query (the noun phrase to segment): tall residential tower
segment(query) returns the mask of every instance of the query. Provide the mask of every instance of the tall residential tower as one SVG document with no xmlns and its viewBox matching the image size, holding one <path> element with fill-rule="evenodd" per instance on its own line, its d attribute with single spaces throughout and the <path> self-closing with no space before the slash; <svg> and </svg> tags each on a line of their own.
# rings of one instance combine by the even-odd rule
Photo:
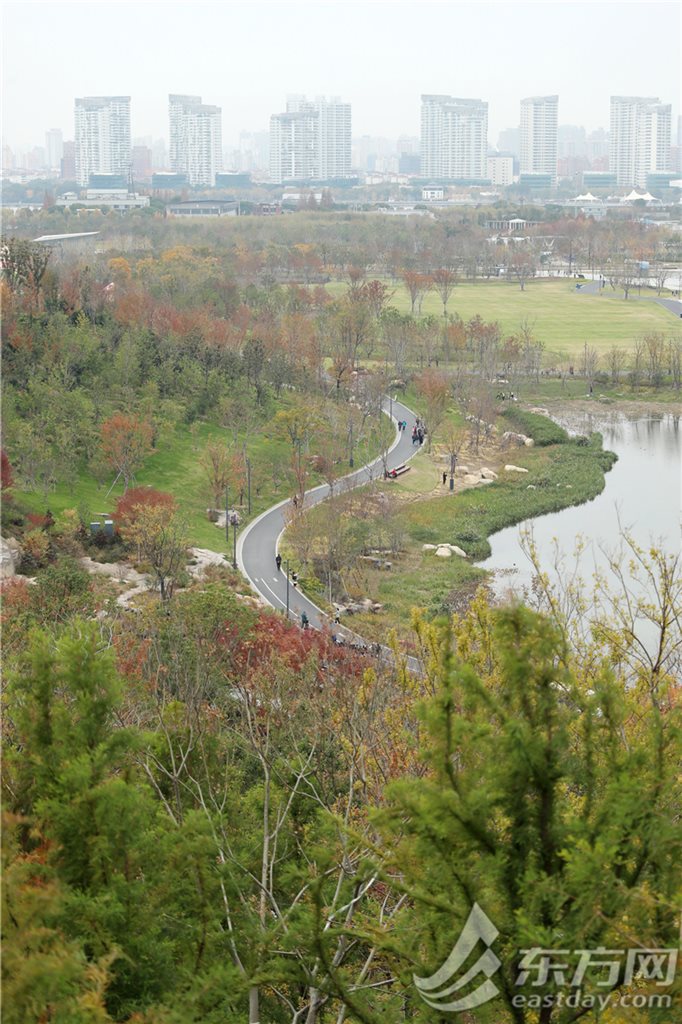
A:
<svg viewBox="0 0 682 1024">
<path fill-rule="evenodd" d="M 520 173 L 525 174 L 551 174 L 552 183 L 556 181 L 557 175 L 558 140 L 558 95 L 525 98 L 521 102 L 520 133 Z"/>
<path fill-rule="evenodd" d="M 75 103 L 75 149 L 76 179 L 79 185 L 87 187 L 91 175 L 110 174 L 128 176 L 131 159 L 130 96 L 76 98 Z"/>
<path fill-rule="evenodd" d="M 609 171 L 616 174 L 617 185 L 628 187 L 646 187 L 647 173 L 655 171 L 668 171 L 670 167 L 671 121 L 671 104 L 663 105 L 658 98 L 611 96 Z"/>
<path fill-rule="evenodd" d="M 173 172 L 186 175 L 190 186 L 214 187 L 216 173 L 222 169 L 222 113 L 220 107 L 203 104 L 199 96 L 171 94 L 169 100 L 170 144 L 170 165 Z"/>
<path fill-rule="evenodd" d="M 305 179 L 326 180 L 349 177 L 351 170 L 351 106 L 336 97 L 318 97 L 312 102 L 301 96 L 288 96 L 286 113 L 272 115 L 270 122 L 270 177 L 275 182 Z"/>
<path fill-rule="evenodd" d="M 487 173 L 487 147 L 488 103 L 478 99 L 464 99 L 443 95 L 422 95 L 421 120 L 421 176 L 430 178 L 455 180 L 484 179 Z"/>
</svg>

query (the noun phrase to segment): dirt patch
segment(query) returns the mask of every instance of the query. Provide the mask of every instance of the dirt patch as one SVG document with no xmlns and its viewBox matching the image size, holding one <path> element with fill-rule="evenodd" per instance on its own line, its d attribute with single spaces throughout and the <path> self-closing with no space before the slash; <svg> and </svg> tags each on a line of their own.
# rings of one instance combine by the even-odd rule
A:
<svg viewBox="0 0 682 1024">
<path fill-rule="evenodd" d="M 651 415 L 661 415 L 679 412 L 682 401 L 682 395 L 680 402 L 663 402 L 646 399 L 641 400 L 631 399 L 610 399 L 601 403 L 598 398 L 594 399 L 559 400 L 553 401 L 546 399 L 543 404 L 547 407 L 551 414 L 560 415 L 569 415 L 576 412 L 597 415 L 604 413 L 620 413 L 628 417 L 636 418 Z"/>
</svg>

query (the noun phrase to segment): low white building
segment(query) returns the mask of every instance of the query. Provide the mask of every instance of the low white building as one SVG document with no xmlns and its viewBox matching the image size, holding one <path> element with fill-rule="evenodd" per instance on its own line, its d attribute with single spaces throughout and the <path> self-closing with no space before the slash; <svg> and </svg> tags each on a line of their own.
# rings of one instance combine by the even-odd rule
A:
<svg viewBox="0 0 682 1024">
<path fill-rule="evenodd" d="M 442 201 L 445 196 L 445 189 L 441 186 L 429 185 L 422 188 L 421 195 L 423 201 Z"/>
<path fill-rule="evenodd" d="M 74 192 L 68 192 L 57 198 L 55 205 L 59 207 L 68 207 L 77 205 L 89 208 L 96 208 L 109 207 L 116 210 L 123 210 L 135 208 L 147 208 L 150 204 L 149 197 L 131 193 L 126 189 L 88 189 L 82 197 Z"/>
</svg>

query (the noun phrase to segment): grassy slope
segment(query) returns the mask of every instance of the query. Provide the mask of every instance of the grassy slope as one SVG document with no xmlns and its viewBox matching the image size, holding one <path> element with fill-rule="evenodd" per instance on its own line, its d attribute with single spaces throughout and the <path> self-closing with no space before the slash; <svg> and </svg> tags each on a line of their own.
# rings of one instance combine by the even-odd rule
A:
<svg viewBox="0 0 682 1024">
<path fill-rule="evenodd" d="M 172 494 L 176 499 L 188 523 L 190 540 L 193 545 L 228 552 L 224 531 L 207 521 L 206 510 L 213 503 L 208 491 L 200 459 L 209 439 L 225 439 L 225 431 L 212 424 L 198 423 L 191 428 L 184 425 L 177 426 L 172 436 L 165 438 L 136 477 L 137 485 L 149 485 Z M 252 464 L 252 517 L 293 493 L 292 484 L 284 481 L 276 487 L 270 467 L 273 459 L 278 459 L 284 470 L 289 466 L 291 455 L 290 444 L 276 437 L 267 428 L 249 441 L 249 454 Z M 41 494 L 15 490 L 18 500 L 31 510 L 43 512 L 48 506 L 55 516 L 64 510 L 84 505 L 93 514 L 112 511 L 118 498 L 124 491 L 119 484 L 106 496 L 114 476 L 99 486 L 91 474 L 83 472 L 73 490 L 62 484 L 45 499 Z M 371 455 L 370 439 L 356 447 L 355 456 L 357 466 Z M 309 487 L 321 481 L 311 473 Z M 248 521 L 245 507 L 242 513 L 242 523 Z"/>
<path fill-rule="evenodd" d="M 411 609 L 419 607 L 434 615 L 457 603 L 457 597 L 485 580 L 485 573 L 469 561 L 455 556 L 445 560 L 422 550 L 422 543 L 450 542 L 462 547 L 472 558 L 481 559 L 491 553 L 488 538 L 494 532 L 527 519 L 589 500 L 602 491 L 606 473 L 614 457 L 601 449 L 601 438 L 595 434 L 587 448 L 572 443 L 532 449 L 516 449 L 510 456 L 510 461 L 529 470 L 527 474 L 501 474 L 497 482 L 460 492 L 410 503 L 404 509 L 406 530 L 409 538 L 404 554 L 394 561 L 391 572 L 368 570 L 365 575 L 368 594 L 384 606 L 382 613 L 357 615 L 347 624 L 369 639 L 380 640 L 390 628 L 400 628 L 410 621 Z M 537 489 L 528 490 L 529 483 Z"/>
<path fill-rule="evenodd" d="M 575 284 L 568 280 L 562 281 L 538 279 L 527 282 L 524 292 L 516 283 L 507 280 L 458 284 L 448 304 L 448 313 L 460 315 L 465 321 L 479 314 L 484 320 L 499 321 L 504 332 L 512 333 L 517 330 L 522 320 L 527 319 L 533 324 L 536 337 L 544 342 L 547 350 L 577 355 L 586 342 L 603 352 L 615 344 L 629 348 L 636 338 L 648 332 L 661 331 L 667 334 L 680 329 L 673 315 L 653 301 L 632 298 L 625 301 L 620 293 L 606 291 L 597 296 L 575 291 Z M 390 285 L 395 291 L 390 303 L 402 312 L 410 312 L 410 300 L 404 286 Z M 430 293 L 423 301 L 422 314 L 442 315 L 442 304 L 436 293 Z M 334 281 L 328 287 L 333 294 L 343 293 L 347 285 Z"/>
</svg>

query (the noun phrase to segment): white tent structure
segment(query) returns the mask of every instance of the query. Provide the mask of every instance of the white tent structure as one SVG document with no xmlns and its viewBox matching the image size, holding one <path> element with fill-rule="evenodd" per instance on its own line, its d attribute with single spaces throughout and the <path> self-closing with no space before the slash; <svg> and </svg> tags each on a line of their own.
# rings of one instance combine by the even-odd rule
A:
<svg viewBox="0 0 682 1024">
<path fill-rule="evenodd" d="M 639 193 L 633 189 L 629 195 L 621 199 L 621 202 L 626 203 L 642 200 L 647 203 L 656 202 L 660 202 L 660 200 L 652 196 L 648 191 L 644 193 Z"/>
</svg>

